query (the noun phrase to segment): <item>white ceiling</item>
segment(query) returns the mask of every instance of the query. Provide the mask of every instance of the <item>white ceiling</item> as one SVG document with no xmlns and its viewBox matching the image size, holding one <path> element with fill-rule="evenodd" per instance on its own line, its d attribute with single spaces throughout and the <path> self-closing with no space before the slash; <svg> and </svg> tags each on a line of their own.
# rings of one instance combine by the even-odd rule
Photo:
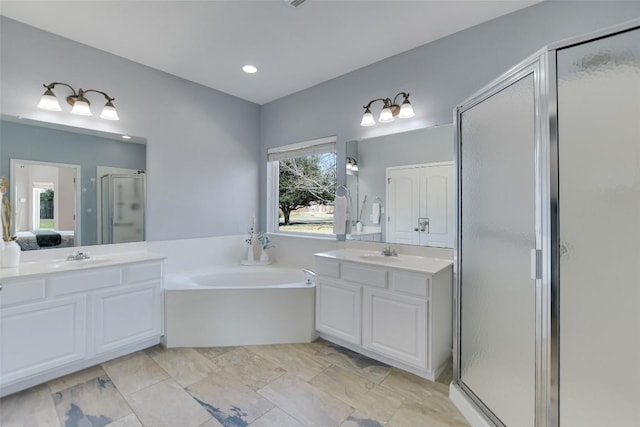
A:
<svg viewBox="0 0 640 427">
<path fill-rule="evenodd" d="M 128 0 L 84 0 L 68 1 L 0 0 L 0 14 L 50 32 L 256 103 L 263 104 L 453 33 L 533 4 L 540 0 L 341 0 L 308 0 L 299 7 L 292 7 L 284 0 L 204 0 L 196 1 Z M 244 64 L 252 64 L 258 67 L 258 73 L 250 75 L 240 71 Z"/>
</svg>

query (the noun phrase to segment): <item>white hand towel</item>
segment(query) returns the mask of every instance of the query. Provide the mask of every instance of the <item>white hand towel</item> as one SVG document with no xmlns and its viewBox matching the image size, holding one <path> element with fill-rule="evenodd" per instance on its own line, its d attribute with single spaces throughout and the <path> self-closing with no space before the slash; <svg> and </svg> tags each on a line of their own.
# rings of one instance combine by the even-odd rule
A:
<svg viewBox="0 0 640 427">
<path fill-rule="evenodd" d="M 336 196 L 334 202 L 334 234 L 346 234 L 346 226 L 348 218 L 347 210 L 348 208 L 348 200 L 346 196 Z"/>
<path fill-rule="evenodd" d="M 380 203 L 376 202 L 375 201 L 372 205 L 372 212 L 370 218 L 373 225 L 377 225 L 380 223 L 380 219 L 381 209 Z"/>
</svg>

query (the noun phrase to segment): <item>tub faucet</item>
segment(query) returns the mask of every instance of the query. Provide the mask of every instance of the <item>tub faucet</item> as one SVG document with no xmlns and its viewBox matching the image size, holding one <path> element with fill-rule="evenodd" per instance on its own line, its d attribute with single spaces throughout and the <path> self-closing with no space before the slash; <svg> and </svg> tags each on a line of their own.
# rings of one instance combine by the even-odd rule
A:
<svg viewBox="0 0 640 427">
<path fill-rule="evenodd" d="M 311 285 L 314 283 L 315 279 L 316 273 L 311 270 L 307 269 L 303 269 L 303 271 L 305 275 L 305 284 L 307 285 Z"/>
<path fill-rule="evenodd" d="M 390 246 L 387 247 L 382 249 L 381 254 L 385 256 L 398 256 L 398 254 L 396 250 Z"/>
<path fill-rule="evenodd" d="M 90 257 L 89 253 L 87 252 L 77 251 L 77 252 L 69 254 L 67 257 L 68 262 L 69 261 L 73 261 L 89 259 Z"/>
</svg>

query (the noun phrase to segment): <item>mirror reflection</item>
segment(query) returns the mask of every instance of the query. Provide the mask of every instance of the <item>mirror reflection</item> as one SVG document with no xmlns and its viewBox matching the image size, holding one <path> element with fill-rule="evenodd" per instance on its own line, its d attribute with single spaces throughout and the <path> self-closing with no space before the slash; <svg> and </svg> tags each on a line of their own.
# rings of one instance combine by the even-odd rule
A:
<svg viewBox="0 0 640 427">
<path fill-rule="evenodd" d="M 353 202 L 352 213 L 352 233 L 347 235 L 347 239 L 439 247 L 453 247 L 454 205 L 453 166 L 453 126 L 449 124 L 363 140 L 347 142 L 347 180 L 347 186 Z"/>
<path fill-rule="evenodd" d="M 13 233 L 22 251 L 113 243 L 122 243 L 144 240 L 145 198 L 146 142 L 143 138 L 132 138 L 126 142 L 118 135 L 45 123 L 31 120 L 17 120 L 2 116 L 0 123 L 0 176 L 9 177 L 10 185 L 9 191 L 11 204 L 13 208 Z"/>
</svg>

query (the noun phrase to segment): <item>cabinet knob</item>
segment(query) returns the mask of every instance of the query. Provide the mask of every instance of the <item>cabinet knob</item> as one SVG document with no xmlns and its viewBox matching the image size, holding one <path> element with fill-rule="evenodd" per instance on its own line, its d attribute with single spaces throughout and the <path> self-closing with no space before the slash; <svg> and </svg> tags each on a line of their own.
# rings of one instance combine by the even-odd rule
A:
<svg viewBox="0 0 640 427">
<path fill-rule="evenodd" d="M 2 290 L 3 286 L 0 282 L 0 292 Z"/>
</svg>

